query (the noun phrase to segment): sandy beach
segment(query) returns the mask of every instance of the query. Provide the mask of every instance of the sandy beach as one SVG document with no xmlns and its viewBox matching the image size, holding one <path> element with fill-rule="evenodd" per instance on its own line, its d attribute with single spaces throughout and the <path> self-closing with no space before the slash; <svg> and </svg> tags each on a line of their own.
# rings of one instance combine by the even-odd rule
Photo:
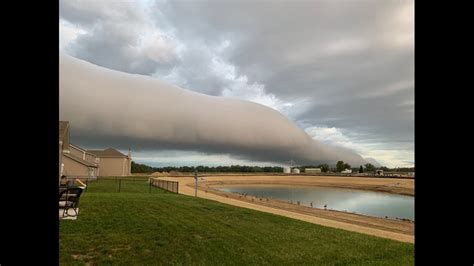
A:
<svg viewBox="0 0 474 266">
<path fill-rule="evenodd" d="M 198 184 L 198 197 L 209 199 L 232 205 L 266 212 L 284 216 L 326 226 L 387 238 L 404 242 L 414 243 L 414 222 L 399 220 L 387 219 L 331 210 L 326 210 L 301 206 L 274 199 L 261 199 L 251 196 L 244 197 L 238 194 L 219 191 L 216 187 L 234 185 L 256 185 L 260 184 L 273 185 L 316 186 L 359 189 L 414 196 L 414 179 L 406 179 L 361 177 L 323 176 L 283 175 L 211 175 L 201 174 Z M 195 181 L 193 177 L 187 176 L 170 176 L 168 177 L 156 177 L 163 180 L 179 181 L 179 194 L 194 196 L 195 191 L 194 187 Z"/>
</svg>

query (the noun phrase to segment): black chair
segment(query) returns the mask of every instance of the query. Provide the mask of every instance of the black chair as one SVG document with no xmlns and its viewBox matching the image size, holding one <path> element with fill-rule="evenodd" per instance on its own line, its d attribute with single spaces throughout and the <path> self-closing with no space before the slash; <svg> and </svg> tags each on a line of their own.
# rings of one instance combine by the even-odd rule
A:
<svg viewBox="0 0 474 266">
<path fill-rule="evenodd" d="M 63 211 L 63 217 L 69 216 L 76 216 L 78 215 L 77 210 L 79 204 L 79 200 L 81 195 L 84 189 L 77 187 L 74 188 L 68 188 L 64 190 L 59 193 L 59 208 L 64 210 Z M 75 214 L 71 215 L 68 213 L 69 209 L 73 210 Z"/>
</svg>

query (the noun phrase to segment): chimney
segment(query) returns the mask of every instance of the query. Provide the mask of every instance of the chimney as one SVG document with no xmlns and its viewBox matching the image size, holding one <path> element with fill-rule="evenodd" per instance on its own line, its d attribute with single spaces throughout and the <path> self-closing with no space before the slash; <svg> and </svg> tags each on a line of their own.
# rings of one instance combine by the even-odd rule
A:
<svg viewBox="0 0 474 266">
<path fill-rule="evenodd" d="M 131 150 L 129 147 L 128 152 L 128 158 L 131 159 Z"/>
</svg>

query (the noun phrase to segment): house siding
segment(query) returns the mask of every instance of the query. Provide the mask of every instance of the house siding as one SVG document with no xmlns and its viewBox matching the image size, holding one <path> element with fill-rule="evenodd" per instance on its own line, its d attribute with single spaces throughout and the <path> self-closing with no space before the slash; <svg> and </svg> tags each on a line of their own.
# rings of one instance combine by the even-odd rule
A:
<svg viewBox="0 0 474 266">
<path fill-rule="evenodd" d="M 69 158 L 64 156 L 62 156 L 62 162 L 64 165 L 63 174 L 67 176 L 74 176 L 81 177 L 90 176 L 89 169 L 89 167 Z"/>
<path fill-rule="evenodd" d="M 87 161 L 94 163 L 96 162 L 96 156 L 92 154 L 88 153 L 86 153 L 85 158 Z"/>
<path fill-rule="evenodd" d="M 71 145 L 70 148 L 70 154 L 82 159 L 83 157 L 84 152 Z"/>
<path fill-rule="evenodd" d="M 128 160 L 126 158 L 100 157 L 99 168 L 99 176 L 127 176 L 129 172 L 125 168 L 124 164 L 124 160 Z"/>
<path fill-rule="evenodd" d="M 62 153 L 62 141 L 59 141 L 59 156 L 58 154 L 59 162 L 59 184 L 61 181 L 61 174 L 62 160 L 62 156 L 63 158 Z"/>
</svg>

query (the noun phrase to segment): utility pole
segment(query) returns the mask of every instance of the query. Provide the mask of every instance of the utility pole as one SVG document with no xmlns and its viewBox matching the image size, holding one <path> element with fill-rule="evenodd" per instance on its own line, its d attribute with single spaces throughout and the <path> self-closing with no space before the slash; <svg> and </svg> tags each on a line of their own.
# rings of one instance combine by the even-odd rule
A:
<svg viewBox="0 0 474 266">
<path fill-rule="evenodd" d="M 198 179 L 197 171 L 196 169 L 194 173 L 195 183 L 195 197 L 197 197 L 197 193 Z"/>
</svg>

